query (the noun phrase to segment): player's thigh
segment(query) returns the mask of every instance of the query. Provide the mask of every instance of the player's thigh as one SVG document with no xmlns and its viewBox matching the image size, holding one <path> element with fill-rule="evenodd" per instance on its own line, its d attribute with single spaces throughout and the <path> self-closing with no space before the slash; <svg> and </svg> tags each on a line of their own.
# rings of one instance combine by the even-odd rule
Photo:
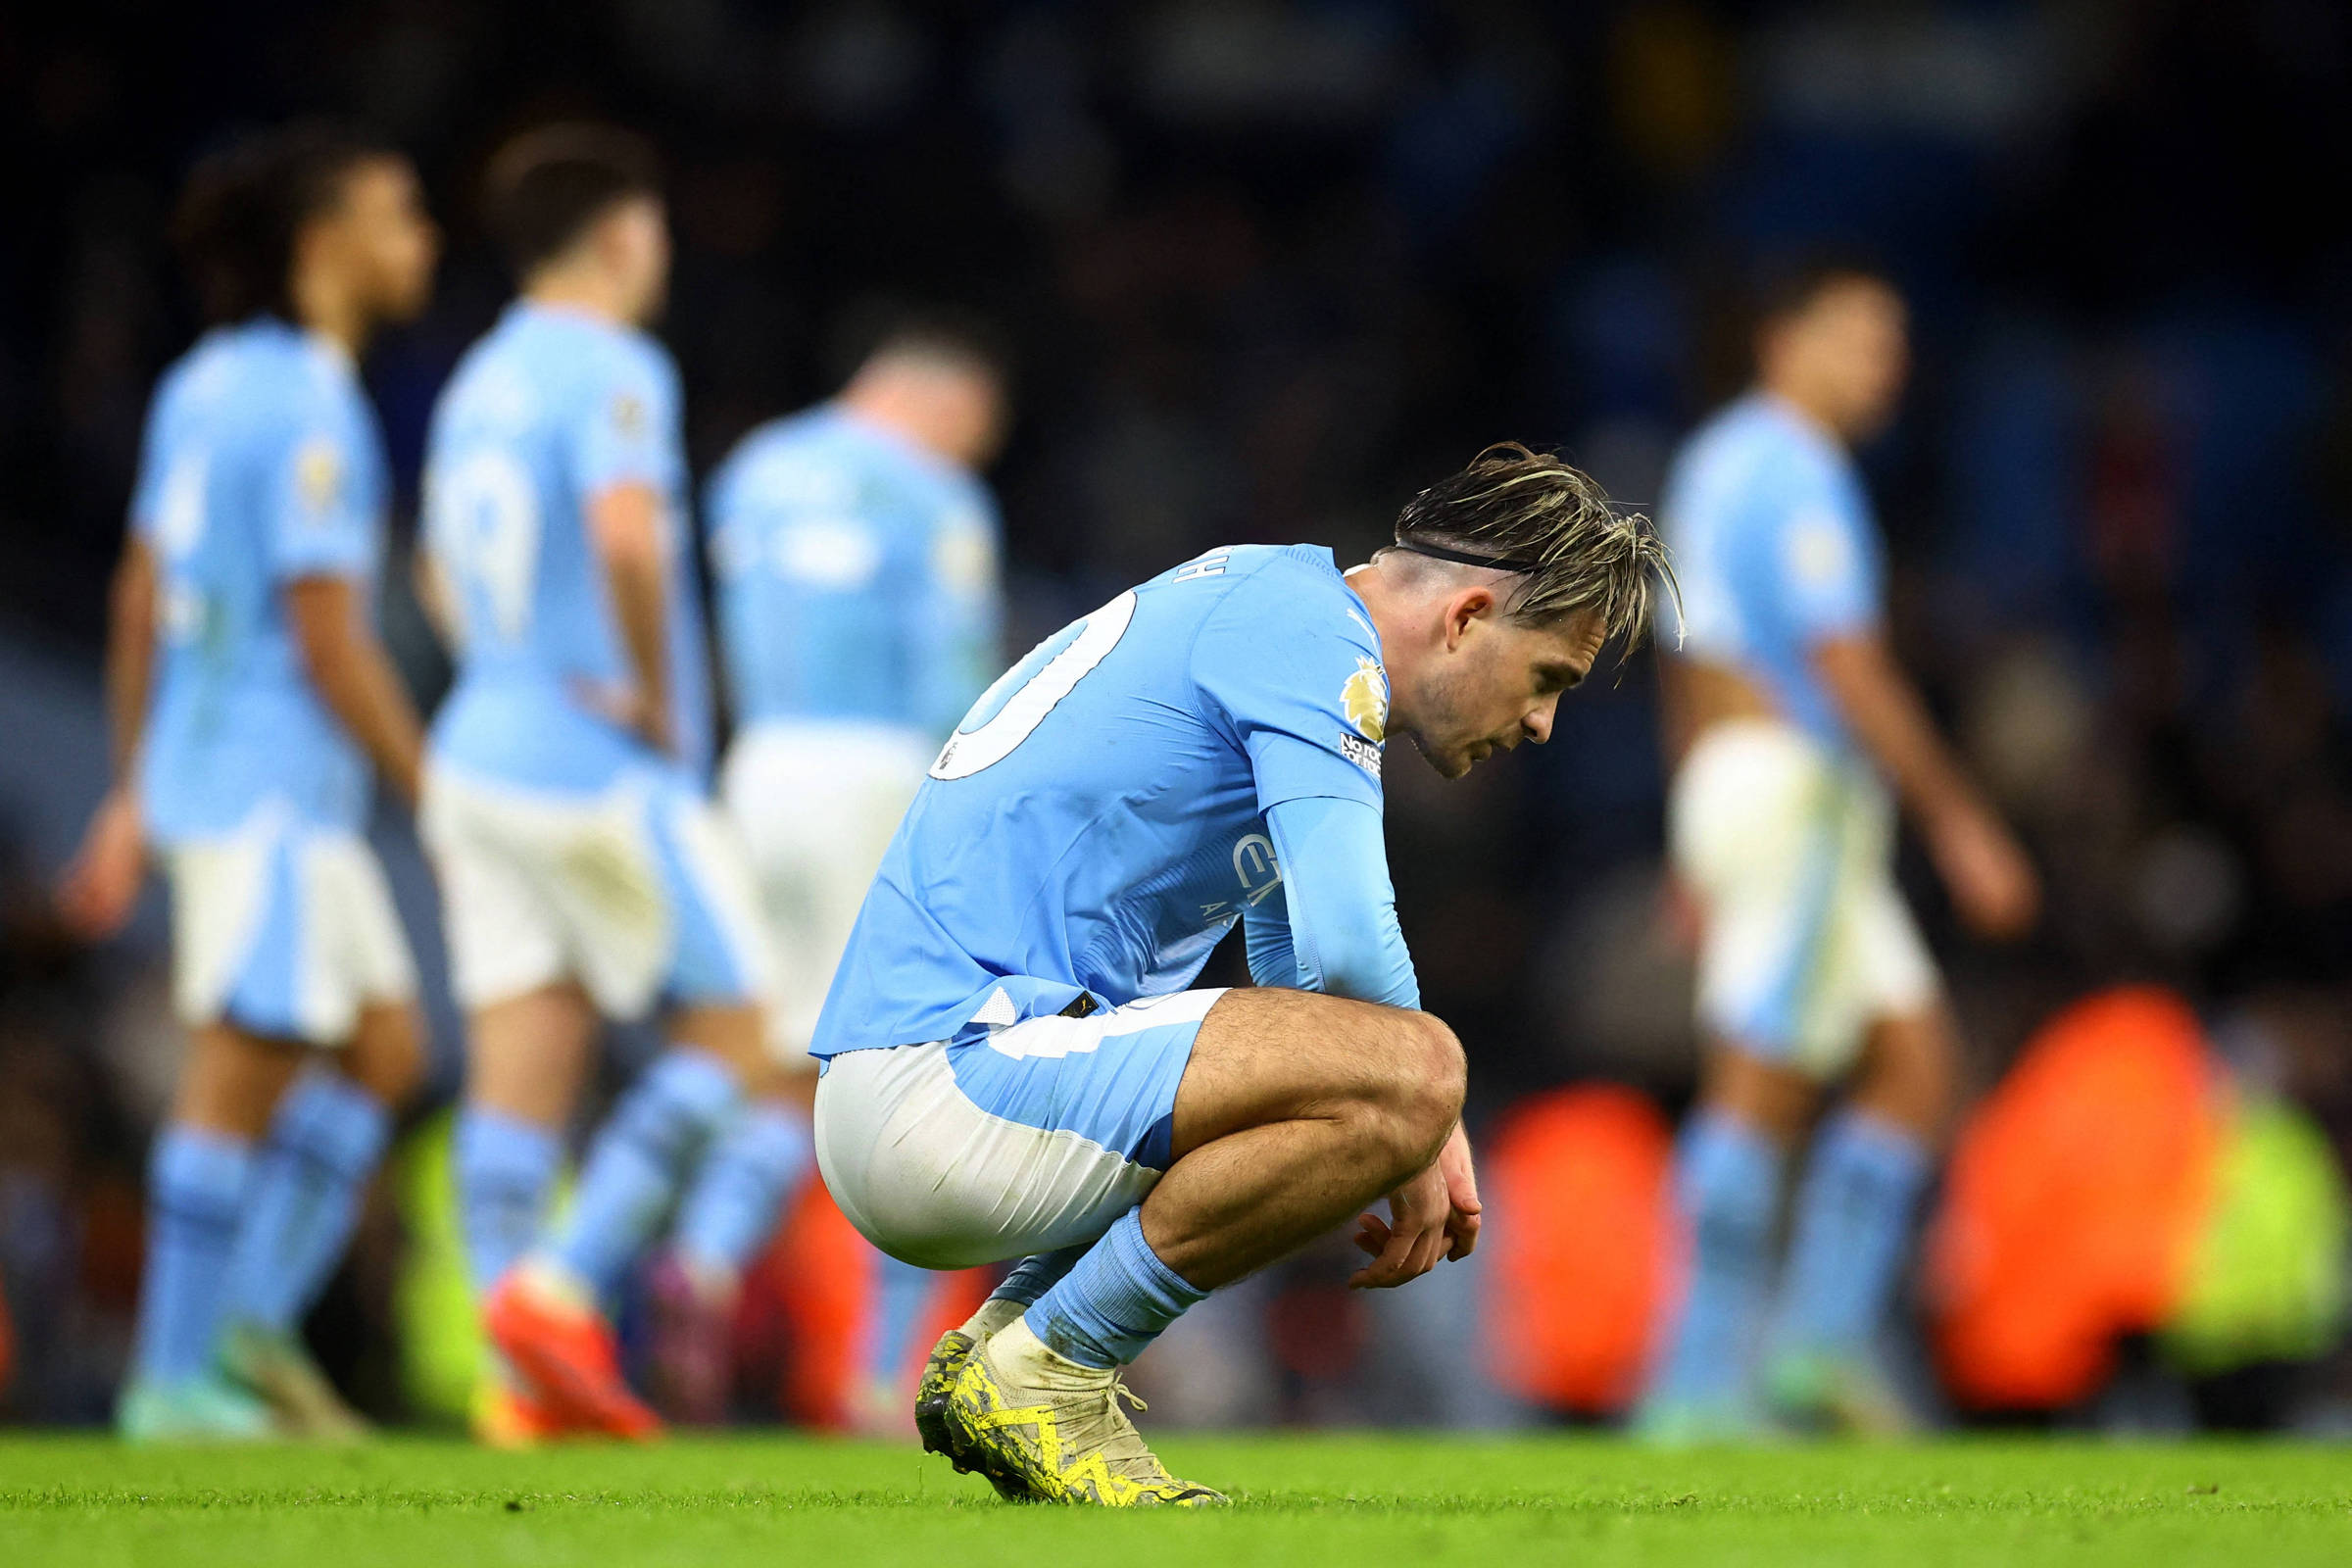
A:
<svg viewBox="0 0 2352 1568">
<path fill-rule="evenodd" d="M 593 1003 L 575 982 L 560 981 L 473 1009 L 468 1015 L 466 1099 L 469 1104 L 545 1127 L 560 1128 L 568 1121 L 587 1078 L 601 1022 Z"/>
<path fill-rule="evenodd" d="M 1915 933 L 1910 933 L 1906 912 L 1901 943 L 1913 951 L 1888 953 L 1877 972 L 1883 981 L 1867 1035 L 1852 1100 L 1856 1105 L 1931 1141 L 1940 1138 L 1956 1102 L 1961 1063 L 1958 1028 Z"/>
<path fill-rule="evenodd" d="M 192 1029 L 189 1050 L 174 1097 L 172 1118 L 179 1124 L 255 1144 L 265 1137 L 278 1100 L 310 1057 L 302 1043 L 260 1036 L 220 1020 Z"/>
<path fill-rule="evenodd" d="M 1143 1199 L 1172 1162 L 1176 1100 L 1202 1020 L 1227 994 L 1211 990 L 1160 997 L 1081 1017 L 1038 1016 L 967 1041 L 847 1053 L 832 1058 L 815 1094 L 816 1150 L 828 1188 L 853 1223 L 887 1253 L 924 1266 L 947 1269 L 1016 1257 L 1090 1241 Z"/>
<path fill-rule="evenodd" d="M 1448 1126 L 1458 1116 L 1466 1082 L 1466 1064 L 1460 1045 L 1446 1025 L 1428 1013 L 1277 987 L 1228 991 L 1207 1013 L 1196 1037 L 1175 1103 L 1171 1145 L 1175 1157 L 1247 1128 L 1303 1118 L 1370 1112 Z"/>
<path fill-rule="evenodd" d="M 469 1015 L 560 984 L 572 977 L 564 933 L 565 916 L 551 884 L 571 844 L 573 813 L 499 790 L 428 762 L 418 823 L 441 895 L 444 937 L 454 997 Z"/>
<path fill-rule="evenodd" d="M 368 1004 L 360 1010 L 349 1045 L 344 1048 L 338 1065 L 341 1071 L 384 1105 L 398 1107 L 406 1104 L 421 1085 L 426 1069 L 422 1020 L 415 1002 L 381 1002 Z"/>
<path fill-rule="evenodd" d="M 1822 1096 L 1821 1084 L 1810 1072 L 1758 1055 L 1737 1043 L 1717 1041 L 1707 1044 L 1701 1069 L 1698 1103 L 1707 1112 L 1729 1116 L 1787 1145 L 1795 1142 L 1809 1122 Z"/>
</svg>

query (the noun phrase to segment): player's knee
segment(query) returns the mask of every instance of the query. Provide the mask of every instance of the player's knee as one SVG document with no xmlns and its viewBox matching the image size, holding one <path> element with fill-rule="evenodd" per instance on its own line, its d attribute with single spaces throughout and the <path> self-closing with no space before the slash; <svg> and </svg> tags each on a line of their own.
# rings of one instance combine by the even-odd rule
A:
<svg viewBox="0 0 2352 1568">
<path fill-rule="evenodd" d="M 1426 1167 L 1458 1122 L 1466 1092 L 1467 1060 L 1457 1038 L 1442 1020 L 1423 1012 L 1401 1012 L 1393 1022 L 1384 1077 L 1385 1130 L 1399 1168 L 1409 1173 Z"/>
</svg>

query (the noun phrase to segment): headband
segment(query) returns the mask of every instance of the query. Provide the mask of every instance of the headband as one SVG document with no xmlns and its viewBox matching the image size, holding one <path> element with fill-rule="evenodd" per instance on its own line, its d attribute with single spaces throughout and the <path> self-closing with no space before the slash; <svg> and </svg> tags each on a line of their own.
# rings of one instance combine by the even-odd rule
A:
<svg viewBox="0 0 2352 1568">
<path fill-rule="evenodd" d="M 1400 538 L 1394 544 L 1396 549 L 1450 563 L 1515 573 L 1524 573 L 1539 569 L 1543 563 L 1506 557 L 1486 556 L 1437 545 L 1406 541 Z"/>
</svg>

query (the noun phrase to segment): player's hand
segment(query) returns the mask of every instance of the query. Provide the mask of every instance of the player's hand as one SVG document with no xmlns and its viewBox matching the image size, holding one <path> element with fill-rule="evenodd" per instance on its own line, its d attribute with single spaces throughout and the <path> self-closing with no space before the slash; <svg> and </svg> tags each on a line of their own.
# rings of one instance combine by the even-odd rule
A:
<svg viewBox="0 0 2352 1568">
<path fill-rule="evenodd" d="M 127 922 L 137 903 L 145 872 L 145 848 L 136 798 L 127 787 L 118 786 L 108 794 L 89 823 L 76 854 L 60 878 L 56 893 L 58 912 L 70 931 L 85 941 L 99 941 L 118 933 Z"/>
<path fill-rule="evenodd" d="M 1483 1208 L 1478 1196 L 1471 1151 L 1464 1128 L 1458 1124 L 1440 1154 L 1437 1166 L 1446 1179 L 1449 1211 L 1446 1224 L 1449 1245 L 1446 1255 L 1448 1261 L 1462 1261 L 1474 1251 L 1482 1223 Z"/>
<path fill-rule="evenodd" d="M 618 727 L 636 734 L 660 754 L 671 755 L 676 749 L 673 729 L 665 702 L 642 696 L 634 687 L 574 677 L 569 686 L 576 701 Z"/>
<path fill-rule="evenodd" d="M 1368 1212 L 1360 1216 L 1354 1243 L 1373 1259 L 1349 1278 L 1352 1289 L 1394 1288 L 1430 1271 L 1442 1257 L 1466 1257 L 1476 1242 L 1479 1208 L 1466 1137 L 1458 1125 L 1435 1163 L 1389 1196 L 1390 1221 Z"/>
<path fill-rule="evenodd" d="M 1929 837 L 1929 849 L 1962 920 L 1978 935 L 1998 941 L 2015 938 L 2030 930 L 2038 916 L 2040 894 L 2038 878 L 2025 853 L 2005 827 L 1988 812 L 1973 808 L 1953 811 L 1936 825 Z"/>
</svg>

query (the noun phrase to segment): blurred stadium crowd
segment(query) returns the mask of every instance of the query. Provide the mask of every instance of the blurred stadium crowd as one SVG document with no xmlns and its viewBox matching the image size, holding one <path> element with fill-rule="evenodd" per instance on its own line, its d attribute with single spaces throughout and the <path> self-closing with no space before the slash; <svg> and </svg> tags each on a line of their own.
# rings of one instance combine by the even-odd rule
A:
<svg viewBox="0 0 2352 1568">
<path fill-rule="evenodd" d="M 646 128 L 669 158 L 679 267 L 662 334 L 682 363 L 698 471 L 758 420 L 829 391 L 860 316 L 894 299 L 962 302 L 999 320 L 1018 353 L 1017 430 L 1001 466 L 1016 649 L 1120 588 L 1219 541 L 1317 539 L 1358 560 L 1416 487 L 1499 437 L 1558 449 L 1637 506 L 1655 497 L 1671 445 L 1743 374 L 1740 289 L 1762 260 L 1826 241 L 1867 247 L 1906 288 L 1920 363 L 1904 416 L 1863 459 L 1892 546 L 1896 640 L 2045 871 L 2049 906 L 2034 941 L 1997 952 L 1962 942 L 1918 882 L 1985 1094 L 2061 1009 L 2126 980 L 2155 987 L 2036 1041 L 2040 1076 L 2013 1075 L 1967 1133 L 1919 1291 L 1959 1403 L 2135 1426 L 2211 1420 L 2352 1424 L 2352 1368 L 2333 1348 L 2344 1268 L 2340 1166 L 2352 1137 L 2352 17 L 2327 0 L 1826 3 L 1226 0 L 759 6 L 739 0 L 142 8 L 24 6 L 0 25 L 9 217 L 0 238 L 0 1257 L 19 1363 L 0 1409 L 16 1420 L 99 1419 L 121 1360 L 136 1282 L 138 1155 L 173 1061 L 157 908 L 120 949 L 77 951 L 49 914 L 45 888 L 106 771 L 96 662 L 104 601 L 151 378 L 192 331 L 162 239 L 171 191 L 192 156 L 230 129 L 320 108 L 366 116 L 416 155 L 452 242 L 432 312 L 370 358 L 408 526 L 430 399 L 504 296 L 468 202 L 482 157 L 508 131 L 555 114 L 598 113 Z M 1497 1209 L 1627 1229 L 1520 1249 L 1368 1306 L 1313 1254 L 1197 1314 L 1161 1348 L 1152 1392 L 1195 1420 L 1501 1420 L 1523 1404 L 1605 1416 L 1627 1396 L 1610 1379 L 1672 1272 L 1652 1220 L 1666 1128 L 1692 1079 L 1689 972 L 1661 896 L 1654 681 L 1647 655 L 1561 710 L 1556 743 L 1448 788 L 1409 763 L 1389 778 L 1397 899 L 1428 1002 L 1471 1046 L 1473 1127 L 1509 1133 Z M 2155 1260 L 2066 1289 L 2087 1304 L 2022 1383 L 1949 1319 L 2014 1270 L 2043 1298 L 2062 1247 L 2000 1252 L 2001 1193 L 2132 1105 L 2154 1106 L 2072 1215 L 2083 1247 L 2130 1232 Z M 413 1164 L 386 1192 L 314 1328 L 328 1360 L 377 1412 L 430 1409 L 429 1377 L 399 1357 L 430 1179 Z M 819 1307 L 784 1302 L 763 1332 L 756 1413 L 840 1418 L 790 1361 Z M 1482 1310 L 1560 1375 L 1493 1389 L 1460 1377 L 1446 1338 Z M 395 572 L 387 635 L 420 693 L 446 677 Z M 429 925 L 430 896 L 413 844 L 386 842 L 406 909 Z M 2149 1172 L 2138 1220 L 2103 1211 L 2128 1166 Z M 455 1082 L 456 1023 L 443 1000 L 434 1031 L 440 1082 Z M 1550 1256 L 1616 1273 L 1586 1290 Z"/>
</svg>

